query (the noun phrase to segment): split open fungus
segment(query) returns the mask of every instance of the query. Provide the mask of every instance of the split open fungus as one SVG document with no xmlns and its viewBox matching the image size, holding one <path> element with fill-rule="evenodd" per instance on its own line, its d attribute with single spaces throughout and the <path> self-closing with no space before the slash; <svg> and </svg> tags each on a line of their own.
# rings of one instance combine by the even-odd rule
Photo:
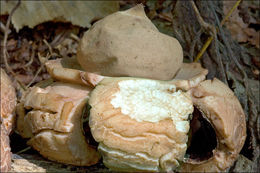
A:
<svg viewBox="0 0 260 173">
<path fill-rule="evenodd" d="M 88 144 L 84 142 L 83 132 L 79 130 L 82 123 L 79 119 L 81 111 L 86 104 L 90 105 L 89 124 L 92 134 L 98 145 L 98 150 L 102 155 L 104 164 L 112 170 L 127 171 L 163 171 L 176 170 L 181 172 L 194 171 L 223 171 L 230 167 L 236 159 L 244 143 L 246 135 L 245 117 L 241 106 L 234 94 L 227 86 L 217 79 L 205 80 L 208 71 L 196 63 L 182 64 L 182 50 L 177 40 L 171 37 L 161 34 L 154 26 L 145 15 L 141 5 L 127 11 L 115 13 L 99 21 L 85 33 L 78 50 L 77 59 L 84 70 L 70 66 L 65 67 L 65 60 L 52 60 L 46 63 L 48 71 L 53 79 L 60 81 L 45 88 L 32 87 L 23 98 L 21 109 L 25 112 L 18 117 L 18 127 L 22 135 L 30 138 L 29 143 L 44 156 L 52 160 L 78 165 L 89 165 L 96 162 L 98 157 L 96 151 L 89 148 Z"/>
<path fill-rule="evenodd" d="M 98 149 L 102 156 L 106 166 L 114 170 L 125 171 L 156 171 L 177 170 L 182 172 L 191 171 L 223 171 L 232 165 L 236 159 L 244 143 L 246 135 L 245 117 L 241 106 L 234 94 L 227 86 L 217 79 L 209 80 L 205 80 L 207 72 L 207 70 L 202 68 L 199 63 L 184 63 L 174 79 L 169 81 L 163 81 L 140 78 L 99 76 L 92 73 L 82 71 L 75 69 L 64 68 L 61 60 L 52 60 L 47 63 L 47 68 L 53 78 L 73 81 L 73 79 L 77 79 L 83 85 L 93 86 L 94 90 L 90 93 L 90 98 L 88 103 L 91 107 L 90 112 L 90 126 L 93 137 L 99 144 Z"/>
<path fill-rule="evenodd" d="M 159 81 L 129 78 L 116 80 L 112 79 L 104 80 L 92 91 L 89 103 L 91 107 L 90 114 L 90 125 L 93 137 L 99 144 L 98 148 L 102 155 L 104 164 L 109 168 L 121 171 L 162 171 L 177 170 L 181 172 L 200 171 L 220 172 L 225 170 L 233 164 L 243 146 L 246 136 L 246 132 L 245 117 L 241 106 L 238 100 L 227 86 L 217 79 L 203 81 L 193 88 L 186 90 L 174 83 L 174 81 L 163 83 Z"/>
</svg>

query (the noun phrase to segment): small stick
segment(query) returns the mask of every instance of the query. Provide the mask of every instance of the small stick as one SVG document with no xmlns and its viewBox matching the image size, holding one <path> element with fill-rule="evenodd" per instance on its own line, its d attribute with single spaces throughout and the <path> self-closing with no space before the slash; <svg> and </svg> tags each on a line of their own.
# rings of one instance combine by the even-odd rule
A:
<svg viewBox="0 0 260 173">
<path fill-rule="evenodd" d="M 70 33 L 70 37 L 75 40 L 75 41 L 80 42 L 80 40 L 78 36 L 72 33 Z"/>
<path fill-rule="evenodd" d="M 45 62 L 47 62 L 48 59 L 52 56 L 53 52 L 52 48 L 48 42 L 44 39 L 43 41 L 47 46 L 49 50 L 50 54 L 48 52 L 47 55 L 44 59 L 44 62 L 42 62 L 43 58 L 38 51 L 38 57 L 41 63 L 41 65 L 39 69 L 37 71 L 34 77 L 31 81 L 27 86 L 27 87 L 31 87 L 30 86 L 36 79 L 39 74 L 42 70 L 44 68 Z"/>
<path fill-rule="evenodd" d="M 211 43 L 214 37 L 212 36 L 211 35 L 203 46 L 202 48 L 196 57 L 194 61 L 195 62 L 197 62 L 202 56 L 208 47 Z M 237 1 L 234 6 L 230 9 L 228 13 L 221 22 L 220 25 L 220 26 L 224 26 L 223 25 L 230 16 L 235 9 L 236 9 L 239 4 L 240 4 L 241 0 L 237 0 Z M 219 29 L 219 28 L 217 28 L 216 30 L 218 33 Z"/>
<path fill-rule="evenodd" d="M 21 0 L 18 0 L 17 4 L 15 6 L 11 11 L 8 17 L 7 22 L 7 23 L 4 29 L 5 29 L 4 35 L 3 46 L 3 57 L 4 61 L 7 71 L 11 73 L 20 86 L 23 90 L 26 90 L 26 88 L 23 83 L 16 78 L 16 74 L 15 73 L 9 65 L 8 63 L 7 56 L 9 57 L 8 54 L 6 46 L 7 44 L 7 40 L 9 33 L 10 30 L 9 29 L 10 23 L 12 16 L 21 3 Z"/>
<path fill-rule="evenodd" d="M 30 145 L 29 147 L 25 147 L 27 148 L 21 150 L 14 154 L 20 154 L 25 152 L 29 150 L 30 149 L 31 149 Z"/>
<path fill-rule="evenodd" d="M 5 65 L 7 70 L 12 73 L 13 76 L 15 76 L 15 74 L 9 65 L 7 59 L 7 49 L 6 47 L 7 43 L 7 39 L 9 34 L 8 32 L 10 23 L 12 16 L 17 8 L 18 8 L 21 2 L 22 1 L 18 0 L 17 4 L 15 6 L 11 11 L 8 17 L 6 27 L 5 25 L 5 30 L 3 44 L 3 56 Z"/>
<path fill-rule="evenodd" d="M 6 29 L 6 28 L 2 22 L 0 22 L 0 28 L 1 32 L 3 32 L 4 33 Z M 8 28 L 8 34 L 12 33 L 11 32 L 10 28 L 9 30 Z"/>
<path fill-rule="evenodd" d="M 51 56 L 53 53 L 52 48 L 48 42 L 44 39 L 43 40 L 43 41 L 47 46 L 49 50 Z"/>
<path fill-rule="evenodd" d="M 38 53 L 38 57 L 41 63 L 41 65 L 39 69 L 37 71 L 34 77 L 31 81 L 27 86 L 27 88 L 31 86 L 30 85 L 34 82 L 41 71 L 43 69 L 45 62 L 41 62 L 42 57 L 43 58 L 40 54 L 41 53 Z M 49 58 L 50 57 L 49 53 L 48 53 L 45 59 L 46 62 Z"/>
<path fill-rule="evenodd" d="M 30 66 L 33 62 L 35 54 L 35 50 L 33 48 L 32 55 L 31 54 L 30 58 L 29 62 L 28 62 L 23 66 L 26 67 Z"/>
</svg>

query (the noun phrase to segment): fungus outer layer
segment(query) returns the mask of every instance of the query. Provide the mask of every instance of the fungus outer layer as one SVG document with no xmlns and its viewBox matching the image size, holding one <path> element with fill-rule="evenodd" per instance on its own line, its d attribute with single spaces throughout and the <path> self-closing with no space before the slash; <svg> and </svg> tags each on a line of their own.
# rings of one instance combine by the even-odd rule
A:
<svg viewBox="0 0 260 173">
<path fill-rule="evenodd" d="M 160 33 L 153 23 L 149 19 L 146 15 L 142 5 L 138 5 L 126 11 L 120 11 L 107 16 L 93 25 L 89 30 L 85 32 L 83 38 L 81 39 L 77 53 L 77 58 L 79 63 L 82 67 L 86 71 L 107 76 L 111 76 L 120 77 L 124 76 L 135 77 L 140 77 L 161 80 L 171 80 L 179 69 L 181 68 L 183 57 L 183 52 L 180 43 L 174 38 L 162 33 Z"/>
<path fill-rule="evenodd" d="M 35 87 L 29 88 L 22 97 L 21 102 L 18 106 L 19 109 L 17 123 L 17 129 L 20 135 L 25 138 L 29 138 L 28 144 L 38 151 L 39 151 L 41 155 L 53 161 L 80 166 L 88 166 L 97 163 L 99 159 L 99 155 L 94 147 L 90 146 L 87 142 L 82 130 L 83 123 L 81 118 L 82 118 L 83 109 L 85 106 L 91 90 L 90 88 L 78 85 L 59 82 L 55 82 L 45 88 Z"/>
<path fill-rule="evenodd" d="M 207 80 L 203 81 L 197 86 L 191 89 L 191 94 L 194 105 L 200 110 L 202 111 L 211 124 L 215 130 L 216 136 L 218 142 L 217 147 L 213 151 L 213 156 L 207 160 L 200 162 L 195 159 L 191 162 L 187 162 L 182 165 L 180 171 L 183 172 L 222 172 L 231 166 L 237 158 L 244 144 L 246 137 L 246 125 L 245 116 L 242 107 L 237 98 L 234 94 L 231 89 L 218 79 L 214 78 L 213 80 Z"/>
</svg>

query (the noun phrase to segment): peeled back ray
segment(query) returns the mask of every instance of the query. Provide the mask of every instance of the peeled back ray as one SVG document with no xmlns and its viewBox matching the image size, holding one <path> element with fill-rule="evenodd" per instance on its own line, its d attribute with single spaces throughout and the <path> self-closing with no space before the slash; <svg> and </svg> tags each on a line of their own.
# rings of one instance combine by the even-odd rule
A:
<svg viewBox="0 0 260 173">
<path fill-rule="evenodd" d="M 99 159 L 99 155 L 94 148 L 88 144 L 84 135 L 83 136 L 82 127 L 83 123 L 81 119 L 84 108 L 88 98 L 88 95 L 91 89 L 78 85 L 59 82 L 56 82 L 45 88 L 35 87 L 28 89 L 21 99 L 21 102 L 18 106 L 18 110 L 17 129 L 20 135 L 25 138 L 30 138 L 28 144 L 40 152 L 40 154 L 49 159 L 63 163 L 81 166 L 88 166 L 97 163 Z"/>
<path fill-rule="evenodd" d="M 125 11 L 115 13 L 104 18 L 93 25 L 84 35 L 79 46 L 77 57 L 80 64 L 86 71 L 108 76 L 122 76 L 141 77 L 153 79 L 166 80 L 171 80 L 182 65 L 183 55 L 182 49 L 178 41 L 174 38 L 166 35 L 159 32 L 149 19 L 146 16 L 142 5 L 138 5 L 133 8 Z"/>
<path fill-rule="evenodd" d="M 196 107 L 200 110 L 205 113 L 205 115 L 214 128 L 216 133 L 216 136 L 218 143 L 217 147 L 213 151 L 213 156 L 209 159 L 203 162 L 197 162 L 193 160 L 189 162 L 185 162 L 181 167 L 180 172 L 222 172 L 231 166 L 237 158 L 244 144 L 246 137 L 246 122 L 244 113 L 239 101 L 232 91 L 222 82 L 215 78 L 212 80 L 207 80 L 203 81 L 197 86 L 191 89 L 191 93 L 193 102 Z"/>
</svg>

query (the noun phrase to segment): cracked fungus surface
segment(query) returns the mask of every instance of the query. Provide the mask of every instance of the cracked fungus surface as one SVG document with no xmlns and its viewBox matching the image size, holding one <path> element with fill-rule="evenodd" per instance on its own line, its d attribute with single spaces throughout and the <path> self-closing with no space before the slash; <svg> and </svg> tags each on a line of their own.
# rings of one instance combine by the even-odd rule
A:
<svg viewBox="0 0 260 173">
<path fill-rule="evenodd" d="M 115 97 L 111 100 L 111 104 L 116 108 L 121 108 L 122 113 L 129 116 L 139 122 L 145 121 L 150 122 L 158 122 L 164 119 L 171 118 L 175 124 L 177 130 L 184 132 L 188 132 L 189 128 L 189 124 L 187 120 L 189 115 L 193 112 L 193 106 L 192 101 L 190 96 L 180 90 L 176 91 L 175 85 L 148 80 L 127 80 L 121 81 L 118 84 L 120 90 L 113 95 Z"/>
<path fill-rule="evenodd" d="M 106 166 L 113 170 L 124 171 L 163 171 L 174 170 L 180 165 L 179 162 L 183 160 L 187 147 L 189 125 L 188 116 L 192 113 L 193 109 L 191 97 L 189 94 L 179 90 L 177 92 L 176 86 L 166 82 L 146 79 L 130 78 L 132 79 L 120 78 L 115 78 L 111 79 L 105 79 L 92 91 L 89 102 L 91 106 L 89 123 L 93 137 L 99 144 L 98 149 L 103 157 L 103 161 Z"/>
<path fill-rule="evenodd" d="M 41 88 L 36 86 L 31 88 L 24 94 L 18 107 L 19 108 L 17 122 L 17 129 L 23 138 L 29 138 L 28 143 L 30 145 L 42 155 L 50 160 L 57 161 L 63 163 L 81 166 L 88 166 L 97 163 L 99 156 L 95 149 L 88 145 L 85 137 L 82 132 L 82 113 L 89 96 L 90 88 L 85 87 L 78 85 L 59 82 L 56 82 L 45 88 Z"/>
</svg>

